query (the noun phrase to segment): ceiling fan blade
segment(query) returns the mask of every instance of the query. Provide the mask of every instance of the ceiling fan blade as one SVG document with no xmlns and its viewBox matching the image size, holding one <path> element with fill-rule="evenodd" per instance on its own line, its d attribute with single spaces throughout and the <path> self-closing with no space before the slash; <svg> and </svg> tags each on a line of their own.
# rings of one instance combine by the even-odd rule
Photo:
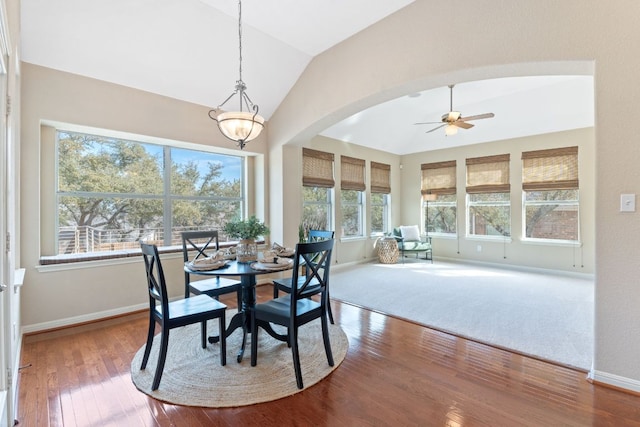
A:
<svg viewBox="0 0 640 427">
<path fill-rule="evenodd" d="M 463 122 L 465 121 L 458 120 L 458 121 L 451 123 L 455 126 L 460 127 L 458 128 L 469 129 L 471 128 L 475 125 L 468 123 Z"/>
<path fill-rule="evenodd" d="M 431 124 L 439 124 L 442 122 L 416 122 L 418 123 L 414 123 L 414 125 L 418 125 Z"/>
<path fill-rule="evenodd" d="M 477 115 L 466 117 L 462 117 L 458 120 L 463 121 L 477 120 L 480 119 L 492 118 L 496 115 L 493 113 L 486 113 L 484 114 Z"/>
<path fill-rule="evenodd" d="M 430 130 L 425 132 L 426 133 L 430 133 L 443 127 L 447 125 L 448 124 L 441 124 L 441 125 L 434 128 Z"/>
</svg>

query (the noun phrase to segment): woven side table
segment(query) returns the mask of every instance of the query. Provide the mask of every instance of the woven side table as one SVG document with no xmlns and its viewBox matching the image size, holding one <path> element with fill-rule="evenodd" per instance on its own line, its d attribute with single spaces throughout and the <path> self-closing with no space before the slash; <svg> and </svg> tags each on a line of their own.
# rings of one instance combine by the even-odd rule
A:
<svg viewBox="0 0 640 427">
<path fill-rule="evenodd" d="M 378 255 L 380 263 L 391 264 L 396 263 L 398 259 L 399 255 L 399 251 L 396 239 L 394 238 L 380 238 L 377 242 Z"/>
</svg>

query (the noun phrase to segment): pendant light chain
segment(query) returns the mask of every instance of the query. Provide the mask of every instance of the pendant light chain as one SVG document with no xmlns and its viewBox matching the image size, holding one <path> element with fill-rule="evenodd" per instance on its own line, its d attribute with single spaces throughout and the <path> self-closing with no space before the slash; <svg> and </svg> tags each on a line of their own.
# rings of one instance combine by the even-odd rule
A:
<svg viewBox="0 0 640 427">
<path fill-rule="evenodd" d="M 239 0 L 238 5 L 238 14 L 239 18 L 238 25 L 239 49 L 239 82 L 242 82 L 242 11 L 241 0 Z"/>
</svg>

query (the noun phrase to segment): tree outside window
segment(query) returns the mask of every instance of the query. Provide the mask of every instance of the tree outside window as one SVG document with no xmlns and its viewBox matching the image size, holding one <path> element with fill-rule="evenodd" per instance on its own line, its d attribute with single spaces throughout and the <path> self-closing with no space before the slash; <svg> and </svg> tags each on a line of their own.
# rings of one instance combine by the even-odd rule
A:
<svg viewBox="0 0 640 427">
<path fill-rule="evenodd" d="M 510 193 L 479 193 L 479 194 L 468 194 L 468 234 L 472 236 L 494 236 L 507 237 L 511 236 L 510 221 Z"/>
<path fill-rule="evenodd" d="M 423 203 L 423 207 L 424 229 L 427 234 L 446 235 L 456 235 L 457 231 L 457 202 L 456 195 L 457 187 L 456 178 L 457 162 L 454 160 L 422 164 L 421 167 L 421 191 Z"/>
<path fill-rule="evenodd" d="M 390 195 L 382 193 L 371 193 L 371 200 L 370 212 L 371 218 L 371 234 L 376 235 L 381 235 L 389 231 L 389 204 Z"/>
<path fill-rule="evenodd" d="M 140 239 L 150 241 L 162 246 L 178 245 L 182 230 L 221 229 L 227 221 L 242 214 L 244 200 L 242 174 L 244 166 L 244 158 L 85 134 L 57 131 L 57 205 L 57 237 L 59 254 L 80 253 L 138 248 Z"/>
<path fill-rule="evenodd" d="M 511 236 L 510 175 L 510 154 L 505 154 L 466 159 L 467 175 L 467 184 L 466 188 L 467 198 L 467 236 L 484 236 L 507 237 Z"/>
<path fill-rule="evenodd" d="M 455 194 L 438 195 L 434 201 L 424 202 L 423 205 L 424 209 L 425 229 L 430 234 L 456 235 L 457 231 L 457 202 Z"/>
<path fill-rule="evenodd" d="M 579 241 L 579 215 L 578 190 L 554 190 L 552 191 L 533 191 L 525 192 L 525 234 L 526 238 Z"/>
<path fill-rule="evenodd" d="M 309 229 L 319 230 L 332 230 L 332 222 L 332 188 L 303 186 L 303 207 L 302 224 L 306 233 Z"/>
<path fill-rule="evenodd" d="M 559 240 L 575 242 L 579 240 L 579 191 L 578 168 L 578 146 L 532 151 L 522 153 L 523 171 L 523 185 L 524 237 L 530 239 Z"/>
<path fill-rule="evenodd" d="M 363 230 L 363 192 L 355 190 L 342 190 L 341 193 L 342 229 L 342 237 L 359 237 L 364 235 Z"/>
</svg>

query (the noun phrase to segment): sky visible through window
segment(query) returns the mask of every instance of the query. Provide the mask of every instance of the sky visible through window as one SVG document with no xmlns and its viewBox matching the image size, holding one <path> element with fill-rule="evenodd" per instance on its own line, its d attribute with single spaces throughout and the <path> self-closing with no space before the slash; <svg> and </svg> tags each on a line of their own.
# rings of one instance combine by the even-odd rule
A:
<svg viewBox="0 0 640 427">
<path fill-rule="evenodd" d="M 178 164 L 184 164 L 188 162 L 194 162 L 197 166 L 199 171 L 203 176 L 208 170 L 208 165 L 212 163 L 222 164 L 220 171 L 222 180 L 226 180 L 231 182 L 241 177 L 242 169 L 242 158 L 234 156 L 220 155 L 213 153 L 189 150 L 175 149 L 172 149 L 172 161 Z"/>
</svg>

